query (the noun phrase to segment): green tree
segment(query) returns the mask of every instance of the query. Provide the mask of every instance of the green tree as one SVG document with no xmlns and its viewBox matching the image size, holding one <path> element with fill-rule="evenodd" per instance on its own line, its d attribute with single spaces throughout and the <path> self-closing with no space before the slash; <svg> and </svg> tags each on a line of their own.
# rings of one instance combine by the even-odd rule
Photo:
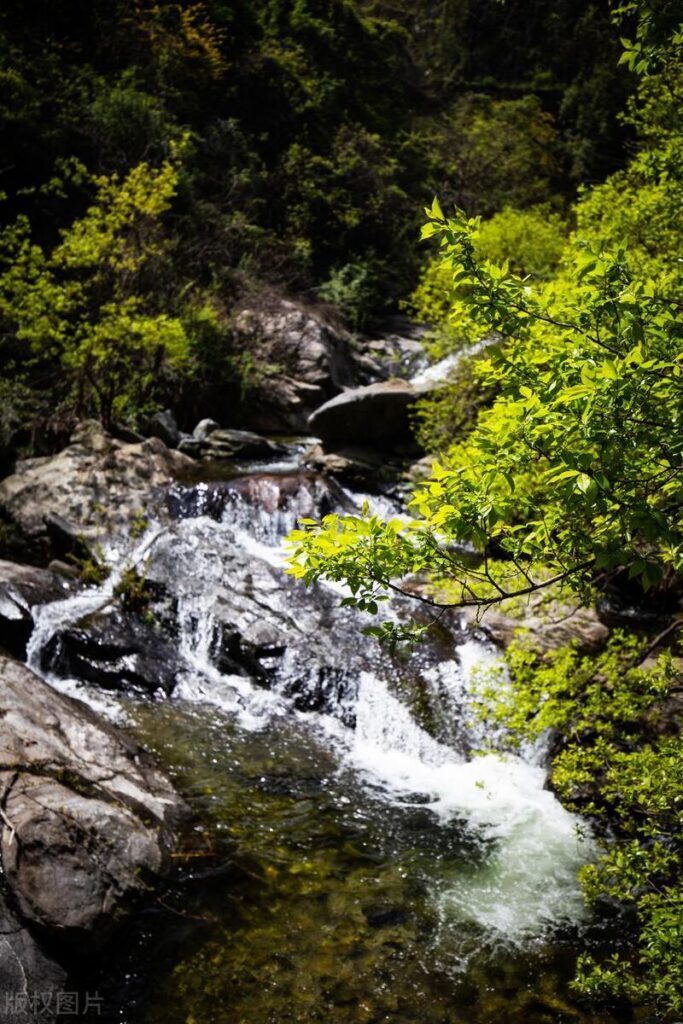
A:
<svg viewBox="0 0 683 1024">
<path fill-rule="evenodd" d="M 637 43 L 627 45 L 626 57 L 643 76 L 640 94 L 629 115 L 640 124 L 641 150 L 626 171 L 581 197 L 575 213 L 579 229 L 565 249 L 561 271 L 548 281 L 533 281 L 484 257 L 481 222 L 462 213 L 446 219 L 435 200 L 421 235 L 440 240 L 439 273 L 448 279 L 449 319 L 458 326 L 459 342 L 491 335 L 500 339 L 476 365 L 480 380 L 498 395 L 465 439 L 455 442 L 410 503 L 417 517 L 408 524 L 382 522 L 376 517 L 332 517 L 294 537 L 293 572 L 309 582 L 322 577 L 349 581 L 359 601 L 373 605 L 384 589 L 401 589 L 408 574 L 427 574 L 432 589 L 420 599 L 434 607 L 495 604 L 560 582 L 588 598 L 592 588 L 624 572 L 646 589 L 676 586 L 683 564 L 681 419 L 683 414 L 680 233 L 681 147 L 679 90 L 683 34 L 671 25 L 671 6 L 664 3 L 656 19 L 648 5 L 638 6 Z M 462 543 L 474 544 L 481 556 L 475 569 L 454 554 Z M 652 219 L 658 249 L 647 247 L 643 228 Z"/>
<path fill-rule="evenodd" d="M 176 190 L 179 171 L 170 159 L 157 168 L 142 162 L 122 178 L 118 174 L 94 177 L 95 198 L 83 216 L 75 220 L 51 249 L 41 247 L 32 239 L 30 223 L 23 216 L 0 235 L 0 316 L 17 340 L 28 346 L 35 362 L 60 366 L 71 383 L 71 403 L 77 415 L 96 414 L 109 427 L 115 419 L 135 418 L 153 398 L 163 375 L 181 370 L 188 361 L 188 343 L 181 320 L 160 308 L 165 297 L 160 291 L 169 244 L 161 228 L 161 218 L 168 210 Z"/>
</svg>

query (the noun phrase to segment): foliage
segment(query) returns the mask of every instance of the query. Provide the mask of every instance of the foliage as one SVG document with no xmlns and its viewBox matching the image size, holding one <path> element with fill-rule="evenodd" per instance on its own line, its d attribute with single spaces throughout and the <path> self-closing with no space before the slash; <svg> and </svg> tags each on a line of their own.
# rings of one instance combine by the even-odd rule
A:
<svg viewBox="0 0 683 1024">
<path fill-rule="evenodd" d="M 106 425 L 144 410 L 163 373 L 181 368 L 187 358 L 187 340 L 180 320 L 156 309 L 156 298 L 145 288 L 145 277 L 163 263 L 167 246 L 159 229 L 160 218 L 168 209 L 177 184 L 177 169 L 167 160 L 159 169 L 140 163 L 122 180 L 117 174 L 94 178 L 95 199 L 84 215 L 62 232 L 58 245 L 47 251 L 32 241 L 29 222 L 22 217 L 1 234 L 0 316 L 21 342 L 27 343 L 37 360 L 57 362 L 72 381 L 78 415 L 95 412 Z"/>
<path fill-rule="evenodd" d="M 671 581 L 682 565 L 680 461 L 682 449 L 676 433 L 683 411 L 679 312 L 658 280 L 636 278 L 625 252 L 576 245 L 564 278 L 533 290 L 523 278 L 476 255 L 475 239 L 480 224 L 461 215 L 445 221 L 436 201 L 423 232 L 426 237 L 438 235 L 461 302 L 481 336 L 495 331 L 505 340 L 479 367 L 484 382 L 501 390 L 493 406 L 480 414 L 475 430 L 452 448 L 443 464 L 434 463 L 433 478 L 414 494 L 412 506 L 419 518 L 397 528 L 376 519 L 328 518 L 296 539 L 292 571 L 309 582 L 325 576 L 350 579 L 362 598 L 387 585 L 398 589 L 407 573 L 427 571 L 436 589 L 447 582 L 450 596 L 446 603 L 434 597 L 431 604 L 488 605 L 562 580 L 583 594 L 592 581 L 625 569 L 647 589 Z M 480 550 L 482 562 L 475 571 L 459 562 L 451 547 L 470 542 Z"/>
<path fill-rule="evenodd" d="M 538 97 L 530 95 L 517 99 L 495 99 L 485 94 L 472 94 L 456 102 L 453 107 L 441 116 L 430 141 L 437 151 L 445 170 L 445 183 L 441 190 L 443 201 L 461 206 L 471 214 L 489 215 L 507 206 L 522 207 L 548 201 L 555 193 L 560 174 L 559 138 L 552 115 L 544 109 Z"/>
<path fill-rule="evenodd" d="M 564 143 L 614 155 L 613 114 L 624 102 L 621 93 L 610 93 L 609 22 L 590 0 L 571 5 L 509 1 L 512 15 L 496 0 L 471 5 L 462 0 L 412 4 L 340 0 L 271 0 L 220 2 L 93 0 L 85 13 L 76 0 L 66 0 L 57 13 L 39 6 L 27 20 L 25 5 L 9 0 L 0 13 L 0 144 L 8 156 L 2 182 L 10 197 L 12 216 L 24 211 L 47 235 L 77 215 L 80 196 L 72 192 L 70 213 L 28 200 L 26 190 L 50 180 L 56 161 L 75 156 L 92 172 L 127 174 L 137 163 L 161 163 L 173 141 L 189 129 L 193 142 L 175 228 L 204 283 L 246 264 L 251 273 L 308 290 L 345 266 L 369 261 L 376 304 L 405 295 L 414 282 L 418 254 L 405 242 L 426 189 L 438 186 L 478 212 L 497 209 L 497 203 L 546 200 L 548 175 L 558 187 Z M 602 120 L 582 130 L 572 111 L 553 127 L 552 116 L 568 83 L 591 83 L 596 72 L 606 80 Z M 585 158 L 586 175 L 593 175 L 591 157 Z"/>
<path fill-rule="evenodd" d="M 567 225 L 560 215 L 546 205 L 520 210 L 507 207 L 481 223 L 474 240 L 478 257 L 497 264 L 507 262 L 519 275 L 539 279 L 548 279 L 557 271 L 567 240 Z M 418 321 L 433 325 L 433 330 L 429 345 L 431 355 L 438 360 L 476 335 L 476 326 L 464 305 L 456 301 L 452 270 L 441 255 L 428 259 L 423 267 L 418 284 L 406 306 Z"/>
<path fill-rule="evenodd" d="M 420 599 L 436 609 L 452 605 L 487 606 L 561 582 L 589 600 L 591 589 L 624 572 L 645 590 L 675 586 L 683 565 L 680 419 L 683 415 L 682 337 L 679 296 L 682 277 L 679 257 L 681 162 L 670 159 L 680 145 L 680 111 L 668 98 L 681 76 L 681 33 L 675 29 L 668 42 L 649 52 L 645 80 L 630 116 L 643 122 L 642 149 L 624 173 L 631 182 L 627 211 L 619 198 L 623 174 L 588 194 L 576 205 L 579 230 L 565 250 L 563 267 L 551 281 L 534 283 L 516 273 L 507 260 L 500 265 L 485 257 L 480 245 L 481 221 L 459 212 L 447 219 L 435 199 L 421 237 L 440 241 L 439 267 L 428 280 L 425 300 L 433 304 L 439 275 L 448 276 L 449 324 L 464 341 L 494 335 L 500 339 L 477 365 L 481 382 L 499 392 L 492 406 L 480 411 L 475 428 L 454 445 L 411 501 L 416 518 L 408 524 L 383 523 L 376 517 L 330 517 L 293 538 L 292 572 L 310 583 L 322 577 L 349 581 L 356 600 L 373 601 L 386 588 L 402 590 L 407 576 L 419 572 L 428 576 L 433 593 Z M 637 228 L 653 215 L 652 196 L 657 196 L 657 240 L 662 250 L 648 254 Z M 480 564 L 474 569 L 453 553 L 464 544 L 473 544 L 480 553 Z M 640 32 L 651 32 L 650 8 L 645 6 Z M 666 207 L 664 193 L 670 193 L 674 203 Z"/>
<path fill-rule="evenodd" d="M 126 568 L 122 573 L 113 590 L 113 596 L 120 604 L 124 611 L 136 615 L 145 622 L 153 625 L 155 620 L 151 605 L 155 595 L 145 575 L 145 565 L 140 572 L 140 567 L 132 565 Z"/>
<path fill-rule="evenodd" d="M 563 739 L 560 751 L 553 760 L 551 782 L 569 807 L 592 817 L 602 838 L 599 859 L 582 870 L 582 886 L 589 902 L 611 900 L 633 909 L 638 927 L 630 947 L 599 960 L 584 954 L 579 961 L 576 988 L 590 996 L 625 996 L 638 1003 L 655 1003 L 663 1012 L 679 1013 L 683 1005 L 680 977 L 683 966 L 683 933 L 679 924 L 682 901 L 683 744 L 666 719 L 667 700 L 681 682 L 670 654 L 662 655 L 652 668 L 639 666 L 647 644 L 636 637 L 615 633 L 599 656 L 582 657 L 574 645 L 553 651 L 540 660 L 530 641 L 515 640 L 506 653 L 507 683 L 489 675 L 480 681 L 481 713 L 507 725 L 514 742 L 533 740 L 554 729 Z"/>
<path fill-rule="evenodd" d="M 480 225 L 477 242 L 477 250 L 479 257 L 496 264 L 503 264 L 506 260 L 514 271 L 522 276 L 537 279 L 548 279 L 557 271 L 566 243 L 567 226 L 560 215 L 546 205 L 522 210 L 507 207 Z"/>
<path fill-rule="evenodd" d="M 323 301 L 331 303 L 338 307 L 356 330 L 362 329 L 372 305 L 373 292 L 370 280 L 371 270 L 367 262 L 347 264 L 333 271 L 328 280 L 322 283 L 317 290 L 318 295 Z"/>
</svg>

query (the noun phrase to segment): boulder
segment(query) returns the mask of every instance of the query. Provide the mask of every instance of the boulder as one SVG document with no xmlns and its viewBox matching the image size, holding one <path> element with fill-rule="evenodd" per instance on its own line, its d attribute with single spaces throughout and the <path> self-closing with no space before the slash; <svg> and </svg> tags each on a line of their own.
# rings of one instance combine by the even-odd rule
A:
<svg viewBox="0 0 683 1024">
<path fill-rule="evenodd" d="M 376 651 L 357 644 L 358 623 L 353 609 L 339 609 L 339 594 L 331 588 L 320 588 L 313 601 L 299 584 L 283 573 L 281 565 L 272 565 L 230 538 L 231 528 L 226 521 L 220 547 L 220 557 L 209 557 L 201 562 L 201 573 L 191 549 L 196 546 L 209 553 L 216 544 L 217 533 L 208 519 L 181 519 L 155 544 L 153 560 L 148 568 L 148 578 L 174 591 L 177 600 L 156 610 L 169 632 L 182 632 L 185 645 L 199 647 L 203 657 L 224 673 L 246 674 L 261 685 L 273 685 L 288 695 L 301 710 L 314 708 L 345 716 L 353 704 L 343 698 L 356 687 L 360 670 L 369 666 Z M 349 672 L 347 637 L 354 653 L 353 667 Z M 191 681 L 196 700 L 197 679 Z"/>
<path fill-rule="evenodd" d="M 257 305 L 244 306 L 234 318 L 233 327 L 238 348 L 248 351 L 259 366 L 269 368 L 263 376 L 262 383 L 251 389 L 249 403 L 244 405 L 243 418 L 253 428 L 270 432 L 301 430 L 305 428 L 307 416 L 315 407 L 354 381 L 350 334 L 332 323 L 321 310 L 271 295 Z"/>
<path fill-rule="evenodd" d="M 212 432 L 220 429 L 220 425 L 216 421 L 209 418 L 205 418 L 200 421 L 194 429 L 192 436 L 197 442 L 205 442 Z"/>
<path fill-rule="evenodd" d="M 344 391 L 321 406 L 308 418 L 308 426 L 312 433 L 323 440 L 326 446 L 344 444 L 365 446 L 387 451 L 407 452 L 416 450 L 411 428 L 409 413 L 421 393 L 410 382 L 394 379 Z"/>
<path fill-rule="evenodd" d="M 0 561 L 0 646 L 19 658 L 25 658 L 27 644 L 33 630 L 34 624 L 32 609 L 37 605 L 48 603 L 68 597 L 78 585 L 53 572 L 31 566 L 21 565 L 6 561 Z"/>
<path fill-rule="evenodd" d="M 118 691 L 133 689 L 150 694 L 161 692 L 171 694 L 181 665 L 176 648 L 153 626 L 132 613 L 127 613 L 115 606 L 111 605 L 76 622 L 57 629 L 41 651 L 40 670 L 64 678 L 76 678 Z"/>
<path fill-rule="evenodd" d="M 54 1013 L 68 987 L 66 970 L 45 953 L 27 927 L 22 924 L 7 906 L 4 898 L 0 895 L 0 1024 L 34 1024 L 37 1020 L 48 1021 L 56 1019 Z"/>
<path fill-rule="evenodd" d="M 51 688 L 22 664 L 0 655 L 0 805 L 3 809 L 0 848 L 3 876 L 13 908 L 20 921 L 47 938 L 66 955 L 100 948 L 132 905 L 168 867 L 168 855 L 176 840 L 176 831 L 187 810 L 170 783 L 138 745 L 112 727 L 102 723 L 89 708 Z"/>
<path fill-rule="evenodd" d="M 78 425 L 67 448 L 53 456 L 25 460 L 17 464 L 15 473 L 0 482 L 0 510 L 21 529 L 28 541 L 39 539 L 44 545 L 46 553 L 50 551 L 49 532 L 58 538 L 55 557 L 62 557 L 69 541 L 81 540 L 91 552 L 97 551 L 98 545 L 118 532 L 125 531 L 138 514 L 147 514 L 154 503 L 155 490 L 192 468 L 192 461 L 181 453 L 169 450 L 160 439 L 153 437 L 140 443 L 128 444 L 110 437 L 96 421 L 86 421 Z"/>
</svg>

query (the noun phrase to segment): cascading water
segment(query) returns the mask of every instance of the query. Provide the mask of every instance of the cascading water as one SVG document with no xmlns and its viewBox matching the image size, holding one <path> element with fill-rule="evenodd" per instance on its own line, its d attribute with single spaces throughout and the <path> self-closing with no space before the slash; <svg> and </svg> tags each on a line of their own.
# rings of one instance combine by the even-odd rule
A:
<svg viewBox="0 0 683 1024">
<path fill-rule="evenodd" d="M 321 764 L 321 779 L 339 811 L 358 800 L 360 821 L 422 820 L 409 861 L 418 858 L 425 916 L 432 921 L 431 955 L 450 971 L 461 972 L 481 948 L 531 949 L 565 926 L 581 923 L 584 913 L 576 877 L 578 868 L 591 857 L 591 838 L 580 835 L 580 824 L 546 788 L 540 752 L 470 756 L 472 750 L 497 741 L 472 715 L 471 696 L 478 670 L 496 660 L 491 646 L 454 626 L 452 640 L 394 662 L 360 637 L 358 613 L 338 607 L 338 590 L 321 585 L 309 593 L 283 575 L 283 537 L 300 516 L 316 515 L 350 496 L 325 490 L 317 479 L 258 477 L 241 484 L 176 487 L 169 496 L 170 522 L 155 524 L 116 566 L 111 578 L 99 588 L 37 610 L 29 663 L 54 683 L 134 721 L 142 717 L 153 732 L 173 711 L 211 722 L 214 728 L 194 734 L 192 756 L 206 763 L 228 765 L 228 750 L 244 744 L 266 744 L 271 772 L 288 750 L 286 737 L 305 735 Z M 154 615 L 175 646 L 180 661 L 172 700 L 151 707 L 116 698 L 104 700 L 96 687 L 58 678 L 47 670 L 43 652 L 62 630 L 109 606 L 125 567 L 141 563 L 156 593 Z M 424 856 L 440 831 L 447 851 L 450 834 L 469 849 L 468 857 Z M 467 928 L 467 942 L 453 940 Z M 407 885 L 412 868 L 400 876 Z M 214 725 L 225 721 L 223 734 Z"/>
</svg>

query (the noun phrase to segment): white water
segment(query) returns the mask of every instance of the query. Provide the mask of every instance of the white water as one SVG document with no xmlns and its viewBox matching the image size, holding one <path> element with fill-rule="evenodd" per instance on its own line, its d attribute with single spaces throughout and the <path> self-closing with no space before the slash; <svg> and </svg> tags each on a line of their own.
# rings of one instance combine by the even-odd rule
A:
<svg viewBox="0 0 683 1024">
<path fill-rule="evenodd" d="M 474 344 L 465 347 L 458 351 L 452 353 L 415 374 L 410 381 L 416 388 L 428 388 L 434 384 L 445 383 L 448 379 L 451 373 L 464 357 L 477 355 L 495 342 L 496 336 L 488 336 Z"/>
<path fill-rule="evenodd" d="M 449 876 L 435 877 L 433 897 L 445 939 L 456 933 L 459 921 L 477 926 L 488 940 L 520 945 L 537 941 L 558 924 L 581 921 L 584 912 L 576 876 L 578 868 L 592 856 L 591 839 L 581 841 L 576 831 L 580 824 L 545 787 L 545 772 L 531 752 L 522 757 L 490 754 L 468 760 L 421 728 L 381 673 L 358 670 L 356 690 L 347 698 L 346 710 L 354 713 L 355 729 L 347 727 L 332 713 L 299 713 L 340 755 L 340 770 L 355 772 L 359 785 L 370 785 L 385 799 L 389 814 L 394 803 L 426 802 L 441 822 L 462 821 L 480 838 L 481 858 Z M 97 590 L 38 609 L 28 662 L 37 670 L 40 651 L 57 629 L 107 605 L 124 567 L 155 556 L 158 542 L 177 557 L 179 649 L 186 667 L 179 677 L 173 699 L 212 706 L 234 717 L 242 729 L 258 729 L 293 710 L 277 681 L 269 690 L 242 675 L 221 674 L 212 662 L 216 589 L 227 571 L 223 556 L 229 544 L 247 554 L 255 568 L 260 562 L 280 572 L 283 563 L 282 532 L 291 525 L 288 511 L 272 516 L 240 502 L 227 507 L 222 523 L 203 516 L 177 524 L 171 537 L 160 526 L 151 530 L 117 566 L 109 580 Z M 471 638 L 453 649 L 452 657 L 425 671 L 423 679 L 434 705 L 445 718 L 466 714 L 478 666 L 490 666 L 496 657 L 490 648 Z M 76 680 L 48 680 L 109 714 L 116 714 L 117 701 Z M 493 738 L 470 716 L 466 724 L 470 741 L 479 745 Z M 299 651 L 289 648 L 283 662 L 282 679 L 298 668 Z M 315 598 L 308 596 L 291 613 L 296 617 L 315 614 Z M 340 620 L 317 629 L 339 629 Z"/>
<path fill-rule="evenodd" d="M 348 756 L 374 783 L 384 787 L 389 799 L 412 794 L 430 797 L 429 807 L 443 821 L 464 820 L 480 834 L 488 849 L 484 860 L 442 882 L 436 896 L 443 926 L 456 919 L 479 925 L 483 931 L 514 944 L 541 937 L 556 923 L 582 920 L 585 912 L 575 873 L 593 855 L 591 839 L 579 836 L 580 819 L 566 811 L 544 786 L 546 774 L 541 766 L 518 756 L 489 754 L 466 761 L 425 733 L 381 680 L 365 673 L 359 690 L 356 732 Z"/>
</svg>

